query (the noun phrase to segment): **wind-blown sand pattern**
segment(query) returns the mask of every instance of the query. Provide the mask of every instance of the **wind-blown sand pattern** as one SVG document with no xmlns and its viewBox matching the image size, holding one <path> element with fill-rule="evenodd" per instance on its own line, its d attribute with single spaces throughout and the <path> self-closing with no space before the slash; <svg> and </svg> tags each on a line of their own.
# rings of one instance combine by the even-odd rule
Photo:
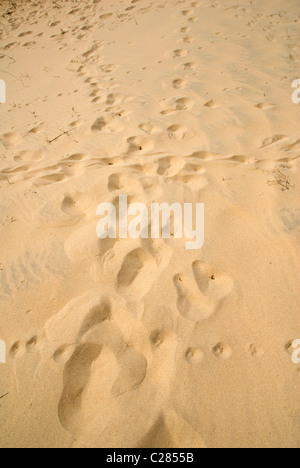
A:
<svg viewBox="0 0 300 468">
<path fill-rule="evenodd" d="M 299 447 L 299 366 L 291 360 L 291 344 L 300 337 L 299 309 L 300 289 L 300 170 L 299 105 L 292 103 L 292 82 L 300 77 L 299 0 L 221 0 L 131 0 L 0 1 L 0 79 L 6 80 L 7 102 L 0 105 L 0 339 L 7 343 L 6 364 L 0 364 L 0 433 L 0 447 L 152 447 L 156 448 L 233 447 Z M 130 203 L 205 203 L 205 244 L 202 250 L 185 250 L 186 239 L 98 239 L 96 210 L 99 203 L 112 202 L 118 211 L 119 195 L 127 195 Z"/>
</svg>

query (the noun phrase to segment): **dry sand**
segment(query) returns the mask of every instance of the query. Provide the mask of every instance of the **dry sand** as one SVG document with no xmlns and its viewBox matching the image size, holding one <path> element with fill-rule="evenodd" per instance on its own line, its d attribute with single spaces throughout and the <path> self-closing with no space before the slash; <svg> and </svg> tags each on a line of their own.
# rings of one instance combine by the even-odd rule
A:
<svg viewBox="0 0 300 468">
<path fill-rule="evenodd" d="M 292 81 L 300 77 L 299 0 L 181 0 L 14 1 L 0 0 L 0 76 L 7 84 L 7 104 L 0 104 L 0 337 L 7 345 L 7 363 L 0 366 L 0 405 L 0 447 L 299 447 L 299 366 L 291 361 L 291 343 L 300 337 L 299 312 L 300 155 L 299 106 L 292 103 Z M 206 203 L 205 244 L 202 250 L 187 251 L 184 239 L 152 240 L 96 239 L 97 205 L 105 201 L 116 204 L 120 194 L 127 194 L 130 200 L 149 204 L 153 202 Z"/>
</svg>

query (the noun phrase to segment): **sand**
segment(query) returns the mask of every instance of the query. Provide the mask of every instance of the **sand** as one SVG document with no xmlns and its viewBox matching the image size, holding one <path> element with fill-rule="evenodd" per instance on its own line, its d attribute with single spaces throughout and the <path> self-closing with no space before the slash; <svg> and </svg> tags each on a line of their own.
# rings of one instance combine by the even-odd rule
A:
<svg viewBox="0 0 300 468">
<path fill-rule="evenodd" d="M 166 0 L 0 1 L 0 78 L 6 82 L 6 104 L 0 104 L 0 338 L 6 345 L 6 364 L 0 364 L 0 447 L 17 447 L 244 448 L 299 447 L 299 365 L 292 361 L 292 342 L 300 337 L 299 311 L 300 287 L 300 172 L 299 105 L 292 102 L 293 81 L 300 78 L 299 0 L 198 0 Z M 118 205 L 119 195 L 127 195 L 130 203 L 205 203 L 205 244 L 201 250 L 186 250 L 185 239 L 98 239 L 96 208 L 102 202 Z"/>
</svg>

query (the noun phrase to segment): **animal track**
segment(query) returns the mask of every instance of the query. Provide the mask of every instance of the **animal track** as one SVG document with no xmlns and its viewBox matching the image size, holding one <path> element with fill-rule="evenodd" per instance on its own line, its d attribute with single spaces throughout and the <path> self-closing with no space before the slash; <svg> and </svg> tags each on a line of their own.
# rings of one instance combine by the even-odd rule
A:
<svg viewBox="0 0 300 468">
<path fill-rule="evenodd" d="M 195 103 L 195 101 L 191 99 L 187 98 L 183 98 L 176 100 L 176 109 L 182 111 L 188 111 L 192 109 Z"/>
<path fill-rule="evenodd" d="M 185 138 L 187 130 L 187 128 L 183 126 L 179 125 L 173 125 L 169 127 L 167 131 L 168 131 L 168 135 L 170 139 L 177 140 L 182 140 Z"/>
<path fill-rule="evenodd" d="M 221 107 L 221 104 L 218 103 L 212 100 L 207 102 L 203 105 L 206 107 L 209 108 L 217 108 Z"/>
<path fill-rule="evenodd" d="M 109 117 L 105 116 L 107 117 L 99 117 L 94 123 L 91 128 L 92 132 L 96 132 L 111 133 L 119 132 L 123 131 L 124 127 L 122 123 L 117 119 L 112 117 Z"/>
<path fill-rule="evenodd" d="M 186 360 L 187 362 L 192 365 L 198 365 L 202 362 L 204 358 L 204 354 L 201 350 L 201 349 L 194 347 L 190 347 L 186 352 L 186 356 L 185 354 Z"/>
<path fill-rule="evenodd" d="M 187 36 L 183 38 L 183 42 L 188 44 L 192 44 L 195 40 L 196 39 L 192 36 Z"/>
<path fill-rule="evenodd" d="M 178 295 L 177 307 L 180 314 L 187 319 L 193 321 L 199 321 L 207 319 L 214 313 L 220 305 L 221 301 L 229 295 L 233 289 L 233 281 L 226 274 L 217 272 L 209 265 L 200 261 L 193 262 L 193 271 L 194 279 L 183 274 L 178 274 L 174 277 L 174 281 Z"/>
<path fill-rule="evenodd" d="M 190 71 L 195 70 L 198 66 L 199 65 L 195 62 L 189 62 L 183 65 L 184 70 L 186 70 Z"/>
<path fill-rule="evenodd" d="M 175 58 L 179 58 L 184 57 L 188 55 L 188 50 L 182 49 L 178 49 L 174 51 L 174 56 Z"/>
<path fill-rule="evenodd" d="M 140 125 L 140 128 L 146 133 L 150 135 L 155 135 L 161 133 L 161 131 L 160 127 L 154 124 L 152 124 L 149 122 L 150 123 L 145 123 Z"/>
<path fill-rule="evenodd" d="M 187 80 L 183 79 L 177 79 L 175 80 L 174 80 L 172 84 L 175 89 L 182 89 L 186 87 L 187 85 Z"/>
<path fill-rule="evenodd" d="M 227 344 L 222 342 L 219 342 L 213 349 L 213 353 L 215 356 L 217 358 L 221 360 L 228 360 L 232 355 L 232 351 L 231 347 Z"/>
</svg>

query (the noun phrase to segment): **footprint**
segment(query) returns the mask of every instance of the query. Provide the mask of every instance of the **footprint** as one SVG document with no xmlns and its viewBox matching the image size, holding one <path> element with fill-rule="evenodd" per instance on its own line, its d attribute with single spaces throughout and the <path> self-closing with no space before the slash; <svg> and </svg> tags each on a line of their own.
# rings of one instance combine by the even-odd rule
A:
<svg viewBox="0 0 300 468">
<path fill-rule="evenodd" d="M 189 62 L 185 64 L 184 63 L 183 68 L 186 70 L 190 71 L 195 70 L 198 66 L 199 65 L 195 62 Z"/>
<path fill-rule="evenodd" d="M 41 133 L 44 129 L 44 126 L 42 125 L 38 125 L 40 126 L 33 127 L 29 132 L 29 133 L 33 134 L 37 134 Z"/>
<path fill-rule="evenodd" d="M 222 342 L 220 342 L 212 350 L 215 357 L 221 360 L 228 360 L 232 355 L 232 351 L 231 347 L 227 344 Z"/>
<path fill-rule="evenodd" d="M 23 355 L 25 351 L 25 347 L 23 343 L 20 341 L 16 341 L 11 347 L 9 353 L 11 357 L 12 358 L 14 359 Z"/>
<path fill-rule="evenodd" d="M 191 30 L 191 28 L 189 27 L 182 27 L 181 29 L 181 33 L 186 34 L 190 32 Z"/>
<path fill-rule="evenodd" d="M 172 177 L 176 175 L 182 168 L 184 164 L 184 161 L 180 158 L 169 156 L 168 157 L 164 157 L 158 160 L 159 166 L 157 172 L 158 175 L 163 176 Z"/>
<path fill-rule="evenodd" d="M 24 150 L 26 151 L 22 151 L 14 158 L 16 162 L 17 161 L 38 161 L 44 158 L 45 154 L 41 151 L 32 151 Z"/>
<path fill-rule="evenodd" d="M 54 173 L 39 177 L 40 178 L 35 179 L 34 184 L 34 186 L 39 187 L 49 185 L 53 185 L 51 184 L 63 182 L 67 179 L 66 175 L 62 172 L 56 172 L 58 173 Z"/>
<path fill-rule="evenodd" d="M 58 415 L 63 427 L 73 433 L 77 433 L 82 421 L 82 414 L 81 416 L 83 394 L 86 386 L 88 385 L 92 368 L 94 363 L 99 356 L 102 350 L 102 346 L 97 344 L 82 344 L 76 348 L 74 353 L 64 369 L 64 389 L 59 404 L 58 411 Z M 104 368 L 103 370 L 109 370 Z"/>
<path fill-rule="evenodd" d="M 176 100 L 176 109 L 182 111 L 188 111 L 192 109 L 195 103 L 195 101 L 191 99 L 187 98 L 183 98 Z"/>
<path fill-rule="evenodd" d="M 205 442 L 198 432 L 184 420 L 180 418 L 176 412 L 172 410 L 167 412 L 163 411 L 155 421 L 145 436 L 141 438 L 137 446 L 138 448 L 169 449 L 170 447 L 175 448 L 189 449 L 198 448 L 206 448 Z"/>
<path fill-rule="evenodd" d="M 58 364 L 65 364 L 70 360 L 74 353 L 76 349 L 76 345 L 63 345 L 58 349 L 54 352 L 53 357 L 54 361 Z"/>
<path fill-rule="evenodd" d="M 262 148 L 270 147 L 271 146 L 281 142 L 287 141 L 290 139 L 285 135 L 278 135 L 278 134 L 264 140 L 261 147 Z"/>
<path fill-rule="evenodd" d="M 195 38 L 192 36 L 191 35 L 184 37 L 183 40 L 184 43 L 191 44 L 195 41 Z"/>
<path fill-rule="evenodd" d="M 183 49 L 178 49 L 174 51 L 174 56 L 175 58 L 179 58 L 187 56 L 189 52 L 187 51 L 189 50 Z"/>
<path fill-rule="evenodd" d="M 256 344 L 252 344 L 248 346 L 248 351 L 251 355 L 251 356 L 259 358 L 263 356 L 265 352 L 263 348 L 259 346 L 254 345 Z"/>
<path fill-rule="evenodd" d="M 106 103 L 108 106 L 112 106 L 119 105 L 124 102 L 125 99 L 124 96 L 123 96 L 119 94 L 109 94 L 107 97 Z"/>
<path fill-rule="evenodd" d="M 99 17 L 101 20 L 105 20 L 111 18 L 113 15 L 113 13 L 106 13 L 108 14 L 104 14 Z"/>
<path fill-rule="evenodd" d="M 148 239 L 139 239 L 139 241 L 132 239 L 127 239 L 127 245 L 121 242 L 115 244 L 112 255 L 107 258 L 104 266 L 106 273 L 113 276 L 117 293 L 129 301 L 141 301 L 149 292 L 162 273 L 169 263 L 173 252 L 173 250 L 164 239 Z"/>
<path fill-rule="evenodd" d="M 170 139 L 179 141 L 184 139 L 186 135 L 187 129 L 186 127 L 179 125 L 172 125 L 167 129 L 168 135 Z"/>
<path fill-rule="evenodd" d="M 94 123 L 91 128 L 92 133 L 93 132 L 114 133 L 118 133 L 123 131 L 124 127 L 122 123 L 117 118 L 109 117 L 99 117 Z"/>
<path fill-rule="evenodd" d="M 161 114 L 166 116 L 175 114 L 176 113 L 176 109 L 170 108 L 169 109 L 165 109 L 165 110 L 161 112 Z"/>
<path fill-rule="evenodd" d="M 136 174 L 131 174 L 126 172 L 122 172 L 120 173 L 116 173 L 111 175 L 108 179 L 108 190 L 111 192 L 115 191 L 124 190 L 125 194 L 128 189 L 129 186 L 131 190 L 137 190 L 135 191 L 140 192 L 142 190 L 142 186 L 140 178 L 141 177 L 137 177 Z"/>
<path fill-rule="evenodd" d="M 111 73 L 115 72 L 118 68 L 118 65 L 112 64 L 105 64 L 100 67 L 101 71 L 105 73 Z"/>
<path fill-rule="evenodd" d="M 162 132 L 159 126 L 151 123 L 150 122 L 148 123 L 144 123 L 140 125 L 140 128 L 146 133 L 150 135 L 156 135 Z"/>
<path fill-rule="evenodd" d="M 30 42 L 25 42 L 27 43 L 23 44 L 23 47 L 31 48 L 36 45 L 36 42 L 32 41 Z"/>
<path fill-rule="evenodd" d="M 192 365 L 197 365 L 201 364 L 204 358 L 204 354 L 201 350 L 200 348 L 195 347 L 191 347 L 189 348 L 188 348 L 185 355 L 186 359 L 187 362 Z"/>
<path fill-rule="evenodd" d="M 177 79 L 175 80 L 174 80 L 172 84 L 175 89 L 182 89 L 186 87 L 187 85 L 187 80 L 183 79 Z"/>
<path fill-rule="evenodd" d="M 276 107 L 276 104 L 266 103 L 268 102 L 262 102 L 264 103 L 260 103 L 255 106 L 256 107 L 261 110 L 268 110 L 268 109 Z"/>
<path fill-rule="evenodd" d="M 31 352 L 35 350 L 38 344 L 38 337 L 36 336 L 32 337 L 26 344 L 26 346 L 27 352 Z"/>
<path fill-rule="evenodd" d="M 154 142 L 153 140 L 138 136 L 133 136 L 135 137 L 130 137 L 127 141 L 129 144 L 129 152 L 150 152 L 154 147 Z"/>
<path fill-rule="evenodd" d="M 2 141 L 5 147 L 10 148 L 8 147 L 20 145 L 19 144 L 22 142 L 22 136 L 15 132 L 11 132 L 0 136 L 0 141 Z"/>
<path fill-rule="evenodd" d="M 67 194 L 64 198 L 62 202 L 61 208 L 62 212 L 66 214 L 75 221 L 75 218 L 79 223 L 79 221 L 84 215 L 81 211 L 76 205 L 76 199 L 74 199 L 71 195 Z"/>
<path fill-rule="evenodd" d="M 148 293 L 152 286 L 152 281 L 149 282 L 149 278 L 155 278 L 156 264 L 155 260 L 149 252 L 142 248 L 137 248 L 128 254 L 125 258 L 117 277 L 117 282 L 116 286 L 118 291 L 129 298 L 132 297 L 143 297 Z"/>
<path fill-rule="evenodd" d="M 206 107 L 209 108 L 217 108 L 221 107 L 221 104 L 218 103 L 212 100 L 207 102 L 203 105 Z"/>
<path fill-rule="evenodd" d="M 8 44 L 4 47 L 5 50 L 14 48 L 17 44 L 17 42 L 13 42 Z"/>
<path fill-rule="evenodd" d="M 148 360 L 140 350 L 141 345 L 134 343 L 134 333 L 140 339 L 145 353 L 149 355 L 151 349 L 145 340 L 146 334 L 141 324 L 132 316 L 121 298 L 103 295 L 99 300 L 97 292 L 91 292 L 73 300 L 60 312 L 48 321 L 45 328 L 48 346 L 48 354 L 52 355 L 56 363 L 64 365 L 64 374 L 63 389 L 58 408 L 59 418 L 64 428 L 74 435 L 82 434 L 96 424 L 98 433 L 101 433 L 112 420 L 128 411 L 128 404 L 135 404 L 137 395 L 134 391 L 143 385 L 148 371 Z M 131 336 L 131 344 L 127 343 Z M 90 401 L 95 402 L 91 407 Z M 128 418 L 125 413 L 124 419 Z"/>
<path fill-rule="evenodd" d="M 114 383 L 112 387 L 112 396 L 116 398 L 129 392 L 140 386 L 143 382 L 146 376 L 147 372 L 147 366 L 148 364 L 146 358 L 139 352 L 134 349 L 129 347 L 122 352 L 118 357 L 118 363 L 120 371 L 119 375 L 117 379 Z"/>
<path fill-rule="evenodd" d="M 190 10 L 186 10 L 182 11 L 182 15 L 184 16 L 188 16 L 193 14 L 194 12 L 193 10 L 189 9 Z"/>
<path fill-rule="evenodd" d="M 21 38 L 26 36 L 32 34 L 32 31 L 30 31 L 26 32 L 20 33 L 18 37 L 22 37 Z"/>
<path fill-rule="evenodd" d="M 209 182 L 207 178 L 200 174 L 192 174 L 188 173 L 185 171 L 180 171 L 172 180 L 179 184 L 192 191 L 196 192 L 202 190 L 207 186 Z"/>
<path fill-rule="evenodd" d="M 222 301 L 233 291 L 233 280 L 223 273 L 215 272 L 213 268 L 209 265 L 200 261 L 193 262 L 193 279 L 184 274 L 178 274 L 174 277 L 174 281 L 178 294 L 177 308 L 180 314 L 187 319 L 193 321 L 200 321 L 208 318 L 215 313 L 220 306 Z"/>
</svg>

